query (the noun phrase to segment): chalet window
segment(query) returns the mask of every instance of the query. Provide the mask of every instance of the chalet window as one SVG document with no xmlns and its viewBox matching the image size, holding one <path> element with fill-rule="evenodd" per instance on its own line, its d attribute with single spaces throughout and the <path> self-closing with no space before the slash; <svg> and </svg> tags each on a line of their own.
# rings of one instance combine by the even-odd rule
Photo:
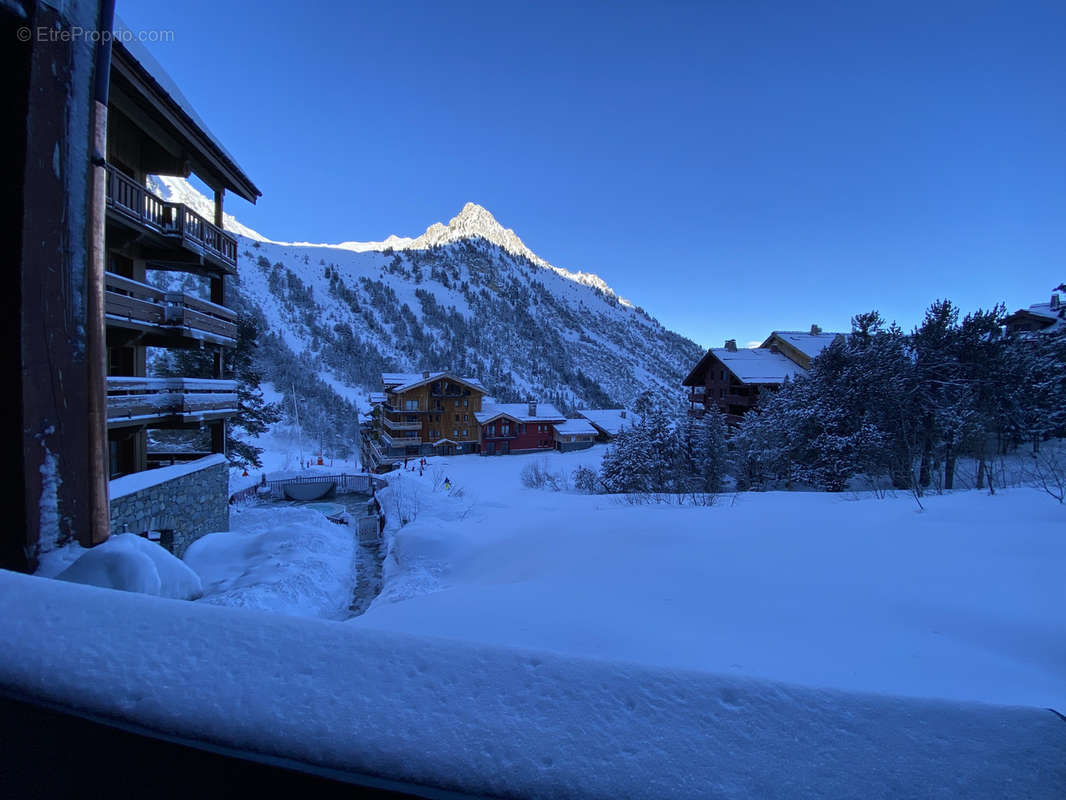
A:
<svg viewBox="0 0 1066 800">
<path fill-rule="evenodd" d="M 459 430 L 457 429 L 453 429 L 453 436 L 457 438 L 458 438 L 459 434 Z"/>
<path fill-rule="evenodd" d="M 405 410 L 410 411 L 418 411 L 418 399 L 413 400 L 405 400 Z"/>
<path fill-rule="evenodd" d="M 462 432 L 462 436 L 464 439 L 467 438 L 468 434 L 468 429 L 463 429 Z"/>
<path fill-rule="evenodd" d="M 468 414 L 463 414 L 463 418 L 462 421 L 464 422 L 468 422 Z"/>
<path fill-rule="evenodd" d="M 495 426 L 493 425 L 488 425 L 486 429 L 486 432 L 488 436 L 493 436 L 495 433 Z"/>
<path fill-rule="evenodd" d="M 525 428 L 526 428 L 525 424 L 519 424 L 518 427 L 518 434 L 524 434 L 525 432 Z"/>
<path fill-rule="evenodd" d="M 509 435 L 510 427 L 508 423 L 501 423 L 501 435 Z"/>
<path fill-rule="evenodd" d="M 455 422 L 459 422 L 460 420 L 460 416 L 459 414 L 455 414 L 454 416 L 455 418 Z"/>
<path fill-rule="evenodd" d="M 721 370 L 721 380 L 724 381 L 725 381 L 725 369 Z"/>
<path fill-rule="evenodd" d="M 458 399 L 453 402 L 455 402 L 455 406 L 456 408 L 460 407 L 460 402 Z"/>
<path fill-rule="evenodd" d="M 463 407 L 468 407 L 469 405 L 469 401 L 468 399 L 464 399 L 463 402 Z"/>
</svg>

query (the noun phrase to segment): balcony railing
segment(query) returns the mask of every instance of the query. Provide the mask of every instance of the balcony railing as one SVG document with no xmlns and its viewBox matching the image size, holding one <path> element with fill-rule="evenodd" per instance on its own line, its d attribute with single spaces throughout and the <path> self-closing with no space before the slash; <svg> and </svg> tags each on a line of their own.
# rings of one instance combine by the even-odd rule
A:
<svg viewBox="0 0 1066 800">
<path fill-rule="evenodd" d="M 423 424 L 419 421 L 412 422 L 395 420 L 383 415 L 382 420 L 385 427 L 392 430 L 403 431 L 414 431 L 421 430 Z"/>
<path fill-rule="evenodd" d="M 225 417 L 236 413 L 238 405 L 237 381 L 185 378 L 107 377 L 107 412 L 109 425 L 121 425 L 131 423 L 149 423 L 172 419 L 176 421 L 191 422 Z"/>
<path fill-rule="evenodd" d="M 193 252 L 211 257 L 232 269 L 236 269 L 237 249 L 237 240 L 183 204 L 166 202 L 145 187 L 108 164 L 107 197 L 107 207 L 125 218 L 165 237 L 177 239 L 183 247 Z"/>
<path fill-rule="evenodd" d="M 393 436 L 387 433 L 382 433 L 382 439 L 386 446 L 392 447 L 418 445 L 422 443 L 421 437 Z"/>
<path fill-rule="evenodd" d="M 158 328 L 161 333 L 175 333 L 197 339 L 212 338 L 223 344 L 235 342 L 237 336 L 236 313 L 229 308 L 178 292 L 165 292 L 158 288 L 111 273 L 105 273 L 105 312 L 109 321 L 115 323 L 127 323 L 148 328 Z"/>
</svg>

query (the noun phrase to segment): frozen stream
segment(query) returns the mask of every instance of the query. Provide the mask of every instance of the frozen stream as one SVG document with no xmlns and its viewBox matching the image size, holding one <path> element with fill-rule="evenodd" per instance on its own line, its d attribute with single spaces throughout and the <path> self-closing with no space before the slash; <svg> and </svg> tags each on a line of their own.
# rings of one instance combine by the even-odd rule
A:
<svg viewBox="0 0 1066 800">
<path fill-rule="evenodd" d="M 364 613 L 382 589 L 382 567 L 383 563 L 382 542 L 376 514 L 369 495 L 358 493 L 340 495 L 330 499 L 307 502 L 303 501 L 272 501 L 278 504 L 312 508 L 328 517 L 346 512 L 348 520 L 346 524 L 353 537 L 355 544 L 352 569 L 355 575 L 355 586 L 350 607 L 350 617 L 358 616 Z"/>
</svg>

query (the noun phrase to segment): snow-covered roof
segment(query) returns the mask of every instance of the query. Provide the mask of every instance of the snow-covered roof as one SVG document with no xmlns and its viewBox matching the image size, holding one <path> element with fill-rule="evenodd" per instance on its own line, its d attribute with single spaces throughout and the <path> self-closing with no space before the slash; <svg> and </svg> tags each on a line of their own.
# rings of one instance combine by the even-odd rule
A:
<svg viewBox="0 0 1066 800">
<path fill-rule="evenodd" d="M 380 404 L 385 402 L 386 398 L 385 393 L 379 392 L 373 392 L 369 394 L 369 402 L 372 404 Z"/>
<path fill-rule="evenodd" d="M 555 424 L 555 431 L 560 434 L 571 435 L 589 434 L 594 435 L 598 432 L 596 429 L 587 419 L 581 418 L 579 419 L 568 419 L 563 423 L 559 423 Z"/>
<path fill-rule="evenodd" d="M 586 409 L 578 412 L 598 429 L 610 436 L 616 435 L 624 428 L 640 424 L 642 416 L 626 409 Z"/>
<path fill-rule="evenodd" d="M 447 377 L 466 384 L 475 389 L 482 392 L 488 391 L 485 386 L 476 378 L 461 377 L 445 371 L 434 372 L 404 373 L 382 373 L 382 381 L 385 387 L 391 391 L 399 393 L 411 389 L 428 382 Z"/>
<path fill-rule="evenodd" d="M 506 416 L 521 422 L 534 423 L 552 423 L 565 421 L 565 417 L 552 405 L 538 402 L 535 415 L 529 415 L 529 403 L 483 405 L 483 410 L 475 413 L 475 417 L 479 424 L 484 424 L 500 416 Z"/>
<path fill-rule="evenodd" d="M 1032 314 L 1046 318 L 1057 322 L 1062 321 L 1063 315 L 1066 310 L 1066 305 L 1061 305 L 1057 308 L 1053 308 L 1050 302 L 1030 305 L 1027 311 Z"/>
<path fill-rule="evenodd" d="M 181 91 L 177 84 L 160 64 L 140 42 L 136 34 L 116 15 L 113 27 L 115 35 L 114 42 L 128 53 L 157 85 L 160 91 L 169 97 L 181 111 L 199 130 L 224 159 L 228 160 L 230 165 L 249 185 L 254 194 L 246 199 L 254 203 L 256 194 L 260 194 L 239 164 L 218 138 L 212 133 L 190 102 Z M 230 187 L 243 195 L 236 187 Z"/>
<path fill-rule="evenodd" d="M 228 464 L 228 460 L 224 454 L 213 454 L 196 460 L 175 464 L 169 466 L 145 470 L 120 477 L 109 481 L 109 498 L 115 499 L 133 494 L 140 491 L 219 464 Z"/>
<path fill-rule="evenodd" d="M 715 348 L 708 351 L 720 361 L 742 382 L 756 384 L 773 384 L 782 383 L 786 378 L 790 379 L 798 375 L 805 375 L 807 371 L 779 352 L 774 352 L 768 348 L 742 348 L 735 350 L 723 348 Z"/>
<path fill-rule="evenodd" d="M 789 331 L 773 331 L 760 347 L 767 349 L 775 336 L 791 345 L 812 359 L 817 356 L 839 336 L 848 336 L 837 332 L 825 332 L 814 334 L 809 332 Z"/>
</svg>

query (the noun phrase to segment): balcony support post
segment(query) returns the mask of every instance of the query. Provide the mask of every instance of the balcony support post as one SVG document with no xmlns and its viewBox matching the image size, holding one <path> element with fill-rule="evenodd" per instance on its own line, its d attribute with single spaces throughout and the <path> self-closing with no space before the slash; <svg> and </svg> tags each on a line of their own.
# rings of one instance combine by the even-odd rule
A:
<svg viewBox="0 0 1066 800">
<path fill-rule="evenodd" d="M 216 188 L 214 192 L 214 225 L 220 229 L 223 229 L 223 207 L 224 189 L 220 188 Z"/>
<path fill-rule="evenodd" d="M 107 432 L 105 299 L 104 274 L 106 269 L 105 230 L 108 174 L 106 168 L 107 138 L 107 111 L 111 50 L 111 39 L 102 39 L 97 46 L 93 114 L 93 178 L 91 200 L 90 252 L 87 267 L 86 330 L 88 401 L 88 439 L 89 527 L 79 531 L 80 545 L 87 547 L 102 543 L 110 536 L 110 517 L 107 466 L 109 459 Z M 100 9 L 100 30 L 110 30 L 113 24 L 114 0 L 105 0 Z"/>
</svg>

